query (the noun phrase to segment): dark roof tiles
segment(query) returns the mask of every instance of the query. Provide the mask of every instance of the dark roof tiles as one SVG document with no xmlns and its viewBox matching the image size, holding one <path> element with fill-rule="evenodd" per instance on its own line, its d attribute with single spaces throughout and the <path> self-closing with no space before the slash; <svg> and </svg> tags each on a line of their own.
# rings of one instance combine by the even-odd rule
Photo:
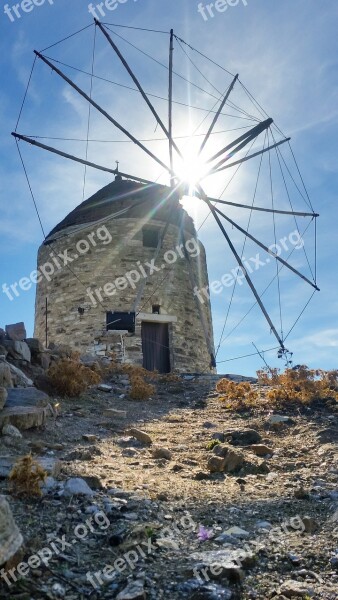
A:
<svg viewBox="0 0 338 600">
<path fill-rule="evenodd" d="M 169 219 L 172 224 L 180 225 L 183 212 L 185 216 L 185 230 L 195 234 L 193 221 L 178 203 L 173 211 L 173 207 L 179 198 L 177 193 L 172 193 L 170 188 L 156 184 L 144 185 L 117 177 L 115 181 L 102 188 L 88 199 L 83 202 L 67 215 L 50 233 L 47 238 L 69 227 L 95 222 L 117 213 L 125 207 L 133 206 L 128 212 L 117 217 L 143 218 L 148 215 L 149 219 L 165 221 Z"/>
</svg>

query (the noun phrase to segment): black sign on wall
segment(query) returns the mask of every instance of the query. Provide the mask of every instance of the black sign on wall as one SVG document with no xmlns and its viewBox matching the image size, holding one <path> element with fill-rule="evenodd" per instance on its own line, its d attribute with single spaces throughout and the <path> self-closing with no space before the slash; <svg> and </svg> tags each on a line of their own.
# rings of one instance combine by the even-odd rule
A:
<svg viewBox="0 0 338 600">
<path fill-rule="evenodd" d="M 106 319 L 107 331 L 113 330 L 122 331 L 122 330 L 126 331 L 126 330 L 130 333 L 135 333 L 135 316 L 136 318 L 135 312 L 106 312 Z"/>
</svg>

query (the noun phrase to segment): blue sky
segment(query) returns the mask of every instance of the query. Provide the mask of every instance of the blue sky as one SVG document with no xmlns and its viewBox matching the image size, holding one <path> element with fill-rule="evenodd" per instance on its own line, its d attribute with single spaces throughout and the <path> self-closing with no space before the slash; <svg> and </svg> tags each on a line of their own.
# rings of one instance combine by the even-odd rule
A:
<svg viewBox="0 0 338 600">
<path fill-rule="evenodd" d="M 126 0 L 117 4 L 114 11 L 105 10 L 104 22 L 168 31 L 173 27 L 177 35 L 233 73 L 239 73 L 241 80 L 285 134 L 289 135 L 315 211 L 320 213 L 318 224 L 318 284 L 321 289 L 287 340 L 287 347 L 294 352 L 294 361 L 316 368 L 336 368 L 338 339 L 337 223 L 338 55 L 338 7 L 336 1 L 294 0 L 242 0 L 222 13 L 214 9 L 212 18 L 205 8 L 206 21 L 198 10 L 198 1 L 169 2 L 165 0 Z M 49 0 L 25 14 L 20 6 L 18 18 L 9 0 L 10 17 L 3 12 L 6 3 L 2 1 L 0 12 L 1 43 L 0 140 L 0 205 L 1 283 L 11 284 L 30 274 L 36 266 L 36 255 L 42 236 L 14 141 L 10 134 L 15 127 L 34 56 L 33 49 L 41 50 L 93 22 L 84 0 Z M 38 60 L 18 130 L 23 134 L 85 139 L 88 113 L 88 106 Z M 21 149 L 46 233 L 82 200 L 83 167 L 22 144 Z M 223 362 L 254 352 L 252 341 L 262 350 L 277 345 L 257 306 L 237 328 L 238 323 L 254 303 L 250 290 L 244 285 L 237 285 L 224 336 L 236 329 L 221 345 L 218 353 L 219 371 L 252 374 L 263 364 L 259 357 Z M 91 139 L 110 139 L 116 143 L 91 143 L 88 158 L 114 168 L 116 159 L 120 160 L 121 170 L 166 183 L 162 170 L 132 145 L 124 143 L 122 134 L 106 124 L 103 117 L 92 114 Z M 207 95 L 178 78 L 174 77 L 174 96 L 176 101 L 212 109 L 216 88 L 224 92 L 233 78 L 196 53 L 190 55 L 203 75 L 188 61 L 181 48 L 175 44 L 175 70 L 212 95 Z M 152 117 L 134 92 L 95 80 L 92 93 L 109 111 L 138 137 L 144 139 L 161 137 Z M 210 216 L 199 232 L 207 251 L 210 281 L 217 281 L 237 266 L 213 220 Z M 94 30 L 91 28 L 44 53 L 48 56 L 90 72 Z M 119 38 L 115 37 L 148 92 L 165 97 L 167 91 L 167 73 Z M 281 271 L 281 287 L 284 332 L 288 332 L 310 296 L 311 288 L 292 275 Z M 0 290 L 0 326 L 23 319 L 32 335 L 35 291 L 33 287 L 11 302 Z M 255 159 L 242 167 L 222 198 L 251 205 L 260 159 Z M 160 61 L 166 62 L 168 51 L 166 35 L 114 28 L 121 35 Z M 103 39 L 97 34 L 95 73 L 128 86 L 130 81 Z M 204 113 L 175 104 L 175 136 L 189 135 L 200 125 L 199 133 L 205 132 L 211 120 L 201 123 Z M 225 288 L 220 294 L 212 294 L 215 341 L 219 341 L 233 288 Z M 252 219 L 250 232 L 268 245 L 275 241 L 271 215 L 256 213 Z M 257 192 L 257 205 L 271 207 L 269 164 L 266 154 Z M 288 237 L 295 229 L 295 224 L 287 218 L 276 219 L 276 240 L 288 238 L 282 257 L 286 259 L 293 247 Z M 85 198 L 109 182 L 109 176 L 90 169 L 87 173 Z M 262 292 L 274 276 L 276 265 L 272 262 L 252 275 L 258 290 Z M 267 308 L 279 327 L 278 288 L 275 281 L 264 296 Z M 273 165 L 275 201 L 279 208 L 287 207 L 276 156 Z M 205 182 L 207 192 L 217 198 L 231 177 L 227 174 Z M 189 200 L 185 204 L 199 228 L 207 213 L 199 201 Z M 208 152 L 214 152 L 242 131 L 212 136 Z M 51 142 L 64 151 L 84 156 L 85 147 L 82 142 Z M 295 250 L 290 260 L 295 268 L 310 276 L 303 250 Z M 231 100 L 252 114 L 253 108 L 239 84 Z M 248 121 L 221 117 L 217 130 L 235 128 Z M 226 213 L 246 228 L 249 215 L 231 207 Z M 313 231 L 311 226 L 304 239 L 311 267 L 314 253 Z M 65 67 L 65 72 L 88 91 L 89 78 Z M 161 142 L 149 142 L 148 147 L 166 160 L 167 147 Z M 291 197 L 297 210 L 307 210 L 295 187 Z M 297 173 L 286 144 L 282 152 L 296 180 Z M 153 98 L 155 109 L 166 119 L 166 103 Z M 243 237 L 230 228 L 229 232 L 240 253 Z M 258 250 L 250 242 L 245 249 L 245 259 L 255 257 Z M 265 356 L 270 365 L 283 367 L 273 351 Z M 193 142 L 179 141 L 188 154 L 201 138 L 193 138 Z"/>
</svg>

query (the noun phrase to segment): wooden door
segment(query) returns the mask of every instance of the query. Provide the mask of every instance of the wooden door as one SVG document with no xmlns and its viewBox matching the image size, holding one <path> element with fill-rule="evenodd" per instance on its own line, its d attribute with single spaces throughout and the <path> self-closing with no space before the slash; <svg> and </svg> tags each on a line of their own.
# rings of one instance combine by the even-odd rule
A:
<svg viewBox="0 0 338 600">
<path fill-rule="evenodd" d="M 144 322 L 142 322 L 142 339 L 143 361 L 143 367 L 150 371 L 156 370 L 160 373 L 170 373 L 170 367 L 169 336 L 168 324 Z"/>
</svg>

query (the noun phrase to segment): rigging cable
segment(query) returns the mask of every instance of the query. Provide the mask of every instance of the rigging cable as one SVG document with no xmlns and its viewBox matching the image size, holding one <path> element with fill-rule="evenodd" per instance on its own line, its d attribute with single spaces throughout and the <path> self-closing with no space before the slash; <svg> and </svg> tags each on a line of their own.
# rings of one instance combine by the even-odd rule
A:
<svg viewBox="0 0 338 600">
<path fill-rule="evenodd" d="M 277 149 L 282 160 L 286 169 L 288 172 L 290 177 L 299 193 L 302 198 L 309 208 L 314 212 L 313 209 L 307 200 L 304 196 L 290 170 L 280 149 L 280 147 L 277 148 L 279 149 Z"/>
<path fill-rule="evenodd" d="M 224 94 L 220 92 L 220 90 L 213 85 L 213 84 L 202 72 L 192 60 L 184 49 L 180 43 L 179 39 L 175 37 L 177 42 L 183 52 L 188 59 L 194 67 L 202 76 L 209 85 L 220 95 L 220 99 L 216 102 L 216 104 L 223 98 Z M 260 122 L 258 118 L 251 115 L 239 107 L 228 99 L 227 104 L 236 110 L 245 115 L 251 120 L 258 122 Z M 229 85 L 228 88 L 226 89 L 229 89 Z"/>
<path fill-rule="evenodd" d="M 178 40 L 184 44 L 192 50 L 200 55 L 216 66 L 223 70 L 225 72 L 233 77 L 234 77 L 234 74 L 229 71 L 211 59 L 199 51 L 191 45 L 186 42 L 181 38 L 179 38 L 176 36 L 175 36 L 177 40 Z"/>
<path fill-rule="evenodd" d="M 96 42 L 96 38 L 97 28 L 95 24 L 94 32 L 93 47 L 92 55 L 91 72 L 90 89 L 89 96 L 92 100 L 93 82 L 93 77 L 95 58 Z M 89 139 L 90 126 L 91 114 L 91 105 L 89 102 L 88 109 L 87 131 L 86 140 L 86 145 L 85 160 L 88 161 Z M 87 164 L 84 167 L 84 176 L 83 187 L 82 200 L 84 200 L 85 194 L 86 181 L 87 171 Z"/>
<path fill-rule="evenodd" d="M 197 53 L 210 62 L 225 72 L 233 77 L 234 77 L 234 74 L 229 71 L 219 64 L 186 42 L 181 38 L 177 36 L 175 36 L 177 40 L 178 41 L 184 44 L 192 50 Z M 261 109 L 261 114 L 265 119 L 265 116 L 268 116 L 266 112 Z M 240 80 L 239 80 L 243 88 L 244 88 L 244 86 Z M 256 120 L 258 120 L 257 117 L 252 117 Z M 238 107 L 237 106 L 238 110 L 243 110 Z M 257 101 L 258 107 L 259 105 Z M 284 134 L 282 134 L 285 138 Z"/>
<path fill-rule="evenodd" d="M 278 347 L 271 348 L 266 350 L 263 350 L 259 352 L 252 353 L 245 355 L 232 358 L 221 361 L 217 361 L 217 364 L 222 364 L 246 358 L 259 355 L 262 353 L 266 353 L 274 351 L 279 349 L 279 345 Z"/>
<path fill-rule="evenodd" d="M 257 301 L 255 301 L 251 307 L 247 312 L 233 328 L 227 335 L 222 342 L 222 345 L 232 334 L 241 324 L 247 317 L 256 306 L 257 305 Z M 260 296 L 261 299 L 267 291 L 271 286 L 275 280 L 277 276 L 278 275 L 275 275 L 267 286 L 263 291 Z M 308 224 L 303 232 L 302 236 L 304 236 L 311 224 L 311 222 Z M 293 248 L 293 249 L 286 259 L 288 261 L 289 259 L 292 255 L 295 250 L 295 248 Z M 284 265 L 281 265 L 279 270 L 281 271 L 284 267 Z"/>
<path fill-rule="evenodd" d="M 277 148 L 275 148 L 276 154 L 278 161 L 285 188 L 291 209 L 291 211 L 295 211 L 294 210 L 291 198 L 288 187 L 287 185 L 285 176 L 280 159 L 280 156 L 277 150 Z M 308 266 L 315 283 L 317 283 L 316 282 L 310 262 L 304 244 L 303 248 L 304 252 L 307 262 Z M 300 232 L 297 220 L 295 216 L 294 215 L 294 219 L 298 234 L 300 237 Z M 275 140 L 273 133 L 271 132 L 273 139 Z M 316 217 L 314 220 L 315 220 L 316 223 Z"/>
<path fill-rule="evenodd" d="M 194 67 L 211 87 L 222 97 L 223 97 L 223 95 L 218 88 L 216 88 L 212 82 L 207 78 L 199 68 L 193 61 L 186 51 L 185 51 L 180 42 L 180 38 L 177 38 L 175 35 L 176 40 L 182 51 Z M 258 118 L 248 113 L 243 109 L 239 107 L 231 101 L 228 98 L 227 104 L 236 110 L 237 110 L 243 114 L 244 114 L 252 120 L 259 122 Z"/>
<path fill-rule="evenodd" d="M 39 136 L 27 134 L 21 134 L 34 139 L 41 139 L 59 141 L 70 141 L 96 143 L 134 143 L 130 140 L 106 140 L 96 139 L 76 138 L 70 138 L 47 136 Z M 245 129 L 250 128 L 251 124 L 246 126 L 213 132 L 210 133 L 210 135 L 217 135 Z M 174 140 L 183 139 L 188 139 L 194 137 L 202 137 L 206 135 L 206 133 L 198 133 L 200 134 L 195 134 L 180 136 L 175 136 Z M 168 141 L 168 137 L 162 138 L 140 138 L 139 141 L 144 142 L 151 142 Z"/>
<path fill-rule="evenodd" d="M 182 51 L 183 52 L 190 62 L 202 77 L 220 96 L 221 94 L 221 93 L 219 89 L 215 87 L 213 83 L 205 76 L 199 68 L 192 60 L 182 46 L 178 37 L 174 36 L 178 44 Z"/>
<path fill-rule="evenodd" d="M 236 278 L 232 291 L 225 320 L 219 340 L 216 352 L 216 357 L 217 357 L 221 344 L 222 344 L 224 332 L 227 324 L 232 304 L 237 285 L 237 280 Z M 256 198 L 258 186 L 261 170 L 263 159 L 263 155 L 261 155 L 259 168 L 253 197 L 252 206 L 253 206 Z M 244 240 L 241 255 L 241 260 L 243 260 L 244 252 L 246 245 L 247 241 L 247 237 L 245 237 Z M 250 212 L 249 220 L 248 218 L 247 233 L 249 229 L 252 217 L 252 209 Z M 265 136 L 263 148 L 264 148 L 267 140 L 267 130 Z"/>
<path fill-rule="evenodd" d="M 242 82 L 240 79 L 239 82 L 248 97 L 256 108 L 260 113 L 263 118 L 268 117 L 270 116 L 268 114 L 260 104 L 249 91 Z M 273 125 L 282 136 L 283 136 L 285 140 L 287 136 L 283 133 L 281 129 L 277 126 L 275 122 L 274 121 Z"/>
<path fill-rule="evenodd" d="M 170 32 L 161 30 L 150 29 L 137 27 L 133 26 L 129 26 L 125 25 L 117 24 L 102 22 L 102 25 L 117 27 L 134 30 L 145 31 L 150 32 L 163 34 L 170 35 Z"/>
<path fill-rule="evenodd" d="M 176 40 L 182 51 L 188 59 L 193 66 L 205 80 L 217 93 L 221 95 L 221 98 L 223 95 L 218 88 L 216 88 L 214 84 L 208 79 L 194 62 L 182 46 L 180 42 L 180 38 L 177 38 L 175 35 Z M 253 120 L 259 122 L 259 119 L 248 113 L 229 100 L 228 99 L 227 103 L 240 112 L 246 115 Z"/>
<path fill-rule="evenodd" d="M 181 38 L 175 35 L 176 40 L 182 43 L 201 56 L 234 78 L 234 74 L 198 50 Z M 44 52 L 69 39 L 96 24 L 93 23 L 81 29 L 51 45 L 40 51 Z M 149 29 L 123 25 L 103 23 L 105 25 L 116 27 L 159 33 L 168 34 L 170 33 L 160 30 Z M 266 112 L 239 79 L 241 85 L 250 99 L 256 107 L 258 106 L 262 115 L 268 116 Z M 168 68 L 166 65 L 155 59 L 150 55 L 146 53 L 115 32 L 111 31 L 116 35 L 149 58 L 153 60 L 163 67 Z M 279 129 L 274 122 L 274 125 L 284 137 L 286 137 L 280 129 Z M 178 76 L 184 79 L 180 74 L 173 72 Z M 193 85 L 191 81 L 185 80 Z M 208 94 L 205 90 L 200 90 L 203 91 Z"/>
<path fill-rule="evenodd" d="M 44 238 L 45 239 L 46 239 L 46 235 L 44 229 L 40 216 L 39 212 L 32 189 L 28 176 L 28 175 L 23 159 L 19 146 L 18 140 L 16 138 L 15 140 L 20 159 L 22 164 L 26 179 L 31 195 L 35 209 L 40 225 Z"/>
<path fill-rule="evenodd" d="M 25 92 L 21 106 L 19 113 L 19 114 L 15 128 L 15 132 L 16 132 L 21 118 L 22 113 L 29 89 L 35 66 L 36 62 L 37 56 L 35 56 L 32 66 L 28 82 L 26 88 Z"/>
<path fill-rule="evenodd" d="M 278 263 L 277 258 L 275 258 L 277 281 L 278 298 L 279 312 L 281 331 L 281 338 L 283 342 L 283 322 L 281 302 L 281 292 L 279 272 Z M 274 201 L 274 194 L 272 174 L 271 151 L 269 151 L 268 155 L 269 161 L 269 165 L 270 187 L 271 195 L 272 209 L 274 210 L 275 206 Z M 275 248 L 277 248 L 277 237 L 275 212 L 272 213 L 274 238 Z M 268 145 L 270 145 L 270 137 L 268 131 Z"/>
<path fill-rule="evenodd" d="M 310 298 L 307 302 L 305 306 L 298 317 L 295 322 L 286 336 L 284 342 L 287 339 L 297 324 L 304 313 L 308 306 L 312 300 L 316 292 L 316 290 L 314 290 Z"/>
<path fill-rule="evenodd" d="M 53 44 L 42 50 L 41 51 L 41 52 L 45 52 L 47 50 L 54 47 L 59 44 L 71 38 L 85 30 L 90 28 L 94 26 L 94 23 L 91 23 L 91 24 L 75 32 Z"/>
<path fill-rule="evenodd" d="M 18 140 L 15 140 L 18 151 L 20 158 L 24 171 L 26 178 L 35 209 L 40 225 L 44 238 L 46 241 L 46 236 L 38 208 L 32 188 L 28 175 L 18 143 Z M 71 268 L 68 264 L 63 265 L 67 268 L 83 287 L 87 291 L 88 288 Z M 102 301 L 101 302 L 98 297 L 96 302 L 100 303 L 103 308 L 105 307 Z M 52 249 L 51 254 L 52 252 L 57 259 L 58 255 Z"/>
<path fill-rule="evenodd" d="M 107 27 L 108 30 L 138 51 L 146 56 L 156 63 L 158 64 L 167 70 L 169 70 L 167 65 L 159 61 L 149 54 L 139 48 L 120 35 L 116 32 Z M 199 86 L 183 76 L 175 71 L 172 71 L 175 75 L 183 80 L 193 87 L 201 91 L 209 96 L 214 98 L 218 100 L 217 96 L 214 95 Z M 251 120 L 257 120 L 252 118 L 251 118 Z"/>
<path fill-rule="evenodd" d="M 310 206 L 314 213 L 314 211 L 309 194 L 302 175 L 297 161 L 291 145 L 290 142 L 288 142 L 291 153 L 297 169 L 299 175 L 304 188 L 304 190 L 308 199 Z"/>
<path fill-rule="evenodd" d="M 97 75 L 93 75 L 94 78 L 128 90 L 140 93 L 138 89 L 127 85 L 119 83 Z M 91 76 L 91 73 L 68 64 L 49 56 L 44 57 L 49 60 L 73 70 L 88 76 Z M 218 111 L 213 111 L 206 108 L 196 106 L 173 100 L 173 104 L 180 105 L 191 109 L 198 110 L 213 112 L 217 112 Z M 243 120 L 248 120 L 252 121 L 253 119 L 230 114 L 226 113 L 222 113 L 220 115 Z M 149 92 L 146 92 L 148 96 L 168 102 L 168 98 L 156 95 Z M 216 95 L 211 97 L 216 98 Z M 162 66 L 166 67 L 164 64 Z"/>
</svg>

